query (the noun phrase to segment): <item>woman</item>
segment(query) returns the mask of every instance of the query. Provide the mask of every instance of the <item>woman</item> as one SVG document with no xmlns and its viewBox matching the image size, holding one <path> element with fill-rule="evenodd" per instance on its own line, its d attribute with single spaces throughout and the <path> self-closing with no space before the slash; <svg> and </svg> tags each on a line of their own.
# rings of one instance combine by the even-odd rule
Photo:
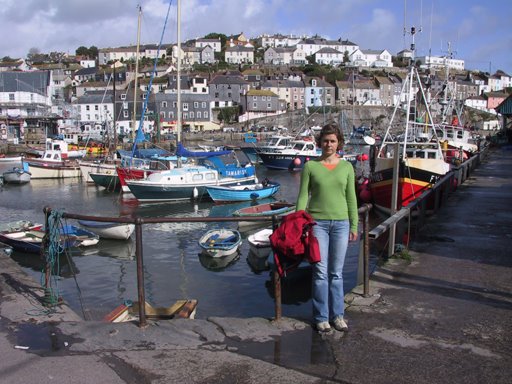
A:
<svg viewBox="0 0 512 384">
<path fill-rule="evenodd" d="M 342 147 L 344 143 L 344 139 L 337 124 L 331 123 L 323 127 L 317 139 L 317 145 L 321 147 L 322 153 L 318 159 L 305 163 L 301 176 L 300 186 L 296 209 L 306 211 L 314 218 L 317 223 L 313 228 L 314 234 L 318 240 L 320 249 L 321 261 L 313 265 L 313 280 L 312 284 L 313 308 L 313 319 L 318 332 L 327 332 L 331 330 L 330 321 L 337 331 L 346 331 L 348 327 L 344 319 L 344 295 L 342 274 L 348 241 L 357 241 L 358 218 L 354 171 L 353 166 L 348 162 L 341 159 L 337 153 Z"/>
</svg>

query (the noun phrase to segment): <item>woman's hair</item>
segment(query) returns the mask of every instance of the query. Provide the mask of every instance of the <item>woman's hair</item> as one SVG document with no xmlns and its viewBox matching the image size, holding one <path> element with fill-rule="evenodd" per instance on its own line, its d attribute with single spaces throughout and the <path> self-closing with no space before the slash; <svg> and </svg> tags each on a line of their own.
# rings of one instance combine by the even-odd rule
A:
<svg viewBox="0 0 512 384">
<path fill-rule="evenodd" d="M 321 145 L 322 138 L 327 135 L 334 134 L 335 134 L 338 140 L 338 147 L 337 149 L 339 150 L 343 147 L 344 143 L 344 137 L 337 123 L 331 122 L 323 126 L 319 134 L 316 138 L 316 143 L 319 148 Z"/>
</svg>

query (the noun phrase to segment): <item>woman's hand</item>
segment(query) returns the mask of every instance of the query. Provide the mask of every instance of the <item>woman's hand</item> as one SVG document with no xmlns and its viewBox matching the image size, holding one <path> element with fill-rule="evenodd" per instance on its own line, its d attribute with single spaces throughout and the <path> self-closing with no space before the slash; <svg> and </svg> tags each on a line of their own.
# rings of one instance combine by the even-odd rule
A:
<svg viewBox="0 0 512 384">
<path fill-rule="evenodd" d="M 356 241 L 358 237 L 358 233 L 356 232 L 350 232 L 349 237 L 349 241 L 351 242 Z"/>
</svg>

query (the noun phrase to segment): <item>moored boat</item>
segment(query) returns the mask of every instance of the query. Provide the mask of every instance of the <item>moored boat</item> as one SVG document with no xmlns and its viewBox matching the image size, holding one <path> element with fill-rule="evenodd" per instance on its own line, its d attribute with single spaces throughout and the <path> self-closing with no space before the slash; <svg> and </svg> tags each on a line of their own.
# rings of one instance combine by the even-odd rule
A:
<svg viewBox="0 0 512 384">
<path fill-rule="evenodd" d="M 231 255 L 236 252 L 237 252 L 242 242 L 241 234 L 236 230 L 222 228 L 220 229 L 213 229 L 208 231 L 199 239 L 198 243 L 202 250 L 202 252 L 212 257 L 222 257 Z"/>
<path fill-rule="evenodd" d="M 269 238 L 273 231 L 271 228 L 265 228 L 254 233 L 248 236 L 247 240 L 250 246 L 250 250 L 253 254 L 259 258 L 263 258 L 263 259 L 267 258 L 271 249 L 270 240 Z"/>
<path fill-rule="evenodd" d="M 31 177 L 31 173 L 26 170 L 22 168 L 18 167 L 13 167 L 12 169 L 3 173 L 3 179 L 5 183 L 16 184 L 24 184 L 30 182 Z M 25 165 L 24 164 L 24 168 L 26 167 L 29 168 Z"/>
<path fill-rule="evenodd" d="M 242 208 L 233 212 L 233 216 L 238 217 L 264 217 L 269 220 L 255 221 L 239 221 L 238 226 L 239 230 L 247 230 L 248 228 L 266 225 L 268 225 L 274 215 L 281 216 L 293 212 L 295 209 L 295 204 L 281 201 L 274 201 L 276 202 L 265 203 Z"/>
<path fill-rule="evenodd" d="M 103 187 L 108 191 L 117 191 L 121 190 L 121 184 L 119 178 L 117 174 L 116 169 L 112 169 L 110 170 L 105 170 L 102 172 L 89 172 L 89 176 L 93 181 L 95 185 Z"/>
<path fill-rule="evenodd" d="M 100 238 L 125 240 L 129 238 L 133 232 L 135 228 L 135 224 L 126 223 L 104 222 L 85 220 L 79 220 L 78 223 L 83 227 L 92 232 L 96 233 Z"/>
<path fill-rule="evenodd" d="M 256 200 L 273 196 L 275 194 L 279 191 L 280 185 L 279 183 L 265 182 L 267 183 L 259 183 L 242 185 L 222 186 L 207 186 L 206 190 L 212 200 L 218 203 L 223 202 L 228 202 L 247 201 Z"/>
</svg>

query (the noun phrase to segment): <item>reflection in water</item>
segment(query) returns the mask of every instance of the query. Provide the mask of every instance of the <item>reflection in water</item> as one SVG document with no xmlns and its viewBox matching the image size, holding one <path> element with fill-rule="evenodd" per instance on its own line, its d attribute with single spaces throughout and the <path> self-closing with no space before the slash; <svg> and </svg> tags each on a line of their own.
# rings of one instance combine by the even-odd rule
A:
<svg viewBox="0 0 512 384">
<path fill-rule="evenodd" d="M 219 272 L 224 270 L 233 264 L 240 259 L 240 252 L 238 251 L 223 257 L 212 257 L 204 253 L 203 252 L 199 253 L 199 259 L 202 266 L 207 269 L 211 271 Z"/>
<path fill-rule="evenodd" d="M 17 262 L 21 267 L 29 268 L 34 271 L 44 273 L 45 269 L 45 263 L 40 255 L 25 253 L 14 251 L 10 257 Z M 71 253 L 63 253 L 59 259 L 59 262 L 54 264 L 53 267 L 52 275 L 67 278 L 72 277 L 80 272 L 73 260 L 73 257 Z"/>
<path fill-rule="evenodd" d="M 264 271 L 266 271 L 270 269 L 270 267 L 266 257 L 264 258 L 260 257 L 255 253 L 251 251 L 253 250 L 249 250 L 247 257 L 247 261 L 253 273 L 259 274 Z"/>
</svg>

